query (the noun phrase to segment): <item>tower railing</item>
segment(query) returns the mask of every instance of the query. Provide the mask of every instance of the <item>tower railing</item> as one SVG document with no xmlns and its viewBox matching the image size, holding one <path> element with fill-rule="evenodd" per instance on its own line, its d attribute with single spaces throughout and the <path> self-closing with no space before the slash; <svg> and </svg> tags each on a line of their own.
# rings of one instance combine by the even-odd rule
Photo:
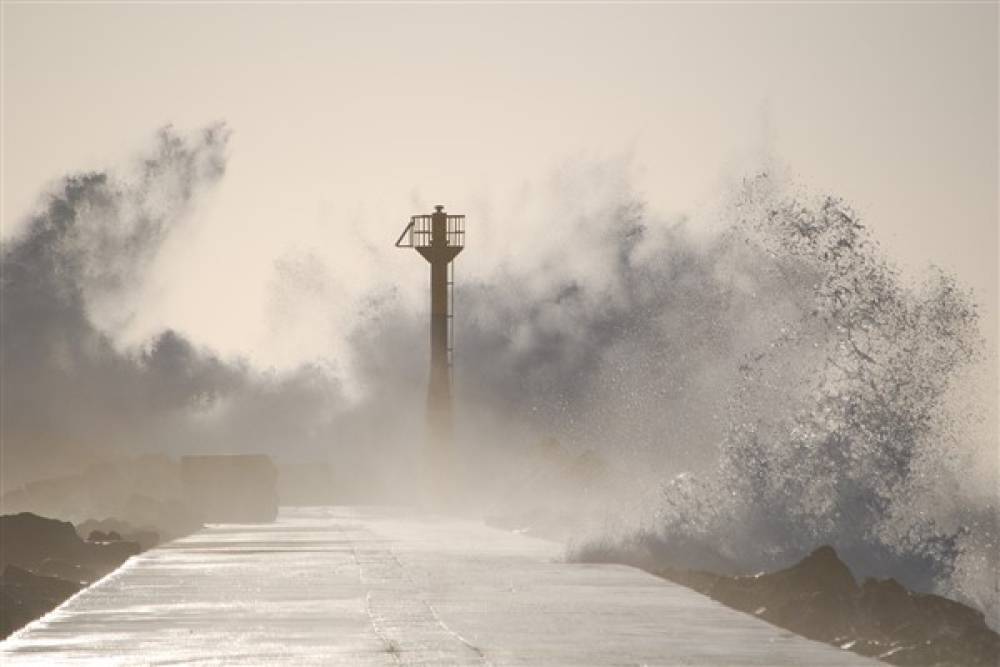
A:
<svg viewBox="0 0 1000 667">
<path fill-rule="evenodd" d="M 432 215 L 412 215 L 409 223 L 400 236 L 396 243 L 396 247 L 403 247 L 424 248 L 432 246 Z M 447 215 L 446 246 L 455 247 L 463 248 L 465 240 L 465 215 Z"/>
</svg>

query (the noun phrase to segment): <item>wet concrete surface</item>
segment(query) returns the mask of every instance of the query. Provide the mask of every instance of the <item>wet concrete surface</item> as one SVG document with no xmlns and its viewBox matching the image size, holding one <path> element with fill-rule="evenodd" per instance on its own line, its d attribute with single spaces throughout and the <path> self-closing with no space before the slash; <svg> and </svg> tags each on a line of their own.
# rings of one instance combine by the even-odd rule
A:
<svg viewBox="0 0 1000 667">
<path fill-rule="evenodd" d="M 565 563 L 562 545 L 485 526 L 482 522 L 436 516 L 401 508 L 284 508 L 274 524 L 217 525 L 136 556 L 119 569 L 0 644 L 0 663 L 5 665 L 94 663 L 101 664 L 530 665 L 868 665 L 879 664 L 833 647 L 806 640 L 713 601 L 688 589 L 626 566 Z"/>
</svg>

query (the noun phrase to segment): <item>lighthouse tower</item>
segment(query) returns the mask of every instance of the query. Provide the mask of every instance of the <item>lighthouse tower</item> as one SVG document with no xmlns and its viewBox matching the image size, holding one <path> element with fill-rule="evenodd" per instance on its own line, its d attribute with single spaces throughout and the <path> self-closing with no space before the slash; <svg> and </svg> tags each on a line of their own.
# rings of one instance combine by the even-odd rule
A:
<svg viewBox="0 0 1000 667">
<path fill-rule="evenodd" d="M 452 416 L 453 309 L 454 259 L 464 249 L 465 233 L 465 215 L 448 215 L 439 204 L 433 213 L 413 216 L 396 243 L 397 247 L 414 248 L 430 263 L 430 368 L 427 401 L 427 431 L 430 463 L 442 471 L 450 464 L 451 454 Z"/>
</svg>

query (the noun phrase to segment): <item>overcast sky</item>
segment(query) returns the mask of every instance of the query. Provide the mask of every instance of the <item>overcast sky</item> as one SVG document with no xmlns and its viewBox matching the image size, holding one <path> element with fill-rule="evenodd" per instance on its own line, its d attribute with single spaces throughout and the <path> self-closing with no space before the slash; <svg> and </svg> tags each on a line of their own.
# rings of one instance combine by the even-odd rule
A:
<svg viewBox="0 0 1000 667">
<path fill-rule="evenodd" d="M 439 202 L 469 215 L 470 243 L 476 242 L 476 224 L 501 225 L 516 196 L 569 163 L 617 164 L 658 214 L 710 212 L 732 182 L 768 164 L 781 163 L 798 183 L 814 191 L 838 194 L 853 204 L 896 260 L 910 268 L 934 262 L 954 271 L 979 293 L 991 341 L 996 341 L 998 224 L 997 4 L 778 4 L 538 5 L 63 4 L 3 3 L 3 237 L 14 234 L 47 185 L 68 172 L 125 165 L 165 123 L 187 132 L 222 119 L 233 131 L 228 172 L 216 193 L 154 268 L 142 307 L 121 334 L 136 339 L 167 325 L 228 353 L 253 355 L 268 363 L 294 363 L 299 347 L 276 341 L 273 328 L 275 268 L 294 253 L 316 253 L 349 294 L 391 280 L 422 285 L 425 267 L 412 258 L 387 253 L 380 268 L 358 248 L 391 244 L 409 216 Z M 482 247 L 464 257 L 463 272 L 499 260 Z"/>
</svg>

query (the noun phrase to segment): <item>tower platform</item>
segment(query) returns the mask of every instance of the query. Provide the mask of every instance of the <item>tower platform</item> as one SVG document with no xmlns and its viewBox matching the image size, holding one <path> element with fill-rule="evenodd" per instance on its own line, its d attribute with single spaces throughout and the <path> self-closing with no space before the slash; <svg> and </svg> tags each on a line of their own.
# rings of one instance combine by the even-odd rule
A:
<svg viewBox="0 0 1000 667">
<path fill-rule="evenodd" d="M 562 545 L 487 527 L 480 522 L 420 514 L 404 509 L 331 507 L 323 508 L 283 508 L 275 524 L 212 525 L 195 534 L 136 556 L 116 571 L 0 644 L 0 663 L 5 665 L 106 664 L 483 665 L 875 665 L 859 656 L 798 637 L 719 604 L 695 592 L 626 566 L 565 564 Z"/>
</svg>

